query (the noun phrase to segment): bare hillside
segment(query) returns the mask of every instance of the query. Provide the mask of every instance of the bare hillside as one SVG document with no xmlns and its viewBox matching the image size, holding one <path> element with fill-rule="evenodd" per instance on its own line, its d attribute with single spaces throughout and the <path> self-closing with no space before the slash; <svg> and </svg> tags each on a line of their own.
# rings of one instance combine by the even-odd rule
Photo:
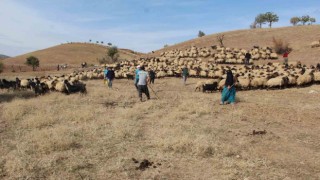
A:
<svg viewBox="0 0 320 180">
<path fill-rule="evenodd" d="M 251 29 L 241 30 L 226 32 L 218 33 L 225 35 L 224 42 L 225 47 L 251 49 L 254 45 L 263 46 L 267 46 L 272 47 L 273 45 L 272 41 L 273 37 L 280 39 L 289 43 L 293 50 L 289 57 L 289 60 L 296 61 L 300 61 L 306 64 L 314 64 L 320 62 L 319 55 L 320 57 L 320 48 L 311 48 L 311 42 L 320 39 L 320 25 L 310 25 L 308 26 L 285 27 L 279 28 L 275 28 Z M 188 48 L 193 45 L 199 47 L 209 47 L 213 45 L 219 45 L 217 38 L 217 34 L 213 34 L 211 35 L 207 35 L 203 37 L 194 39 L 177 44 L 158 50 L 153 54 L 148 54 L 148 56 L 153 56 L 158 55 L 162 52 L 167 51 L 174 49 L 184 49 Z"/>
<path fill-rule="evenodd" d="M 15 57 L 4 60 L 6 65 L 19 64 L 25 64 L 26 58 L 32 55 L 38 57 L 40 60 L 40 65 L 47 65 L 66 64 L 70 64 L 79 65 L 85 61 L 89 64 L 96 64 L 98 63 L 97 59 L 105 56 L 108 48 L 105 46 L 86 43 L 74 43 L 70 44 L 66 44 L 60 45 L 45 49 L 29 53 Z M 129 60 L 135 58 L 141 54 L 127 49 L 119 49 L 120 59 L 125 59 Z"/>
</svg>

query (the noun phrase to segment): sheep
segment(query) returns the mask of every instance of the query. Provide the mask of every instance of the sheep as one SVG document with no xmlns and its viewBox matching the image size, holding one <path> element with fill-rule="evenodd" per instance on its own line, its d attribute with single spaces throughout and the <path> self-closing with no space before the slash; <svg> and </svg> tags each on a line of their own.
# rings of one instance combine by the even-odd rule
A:
<svg viewBox="0 0 320 180">
<path fill-rule="evenodd" d="M 209 91 L 212 92 L 216 90 L 217 90 L 218 83 L 216 82 L 211 83 L 213 84 L 203 84 L 202 87 L 202 91 L 205 92 Z"/>
<path fill-rule="evenodd" d="M 21 79 L 23 80 L 20 80 L 20 85 L 19 85 L 21 89 L 26 89 L 30 87 L 30 83 L 29 80 L 25 79 Z"/>
<path fill-rule="evenodd" d="M 55 85 L 55 90 L 61 92 L 66 92 L 66 89 L 63 81 L 58 81 Z"/>
<path fill-rule="evenodd" d="M 268 78 L 266 77 L 253 77 L 250 82 L 250 87 L 253 88 L 263 88 L 265 87 L 268 80 Z"/>
<path fill-rule="evenodd" d="M 243 90 L 248 90 L 250 87 L 250 79 L 248 78 L 238 77 L 238 82 L 236 86 Z"/>
<path fill-rule="evenodd" d="M 298 76 L 297 81 L 297 85 L 300 86 L 307 85 L 311 83 L 312 83 L 313 79 L 313 74 L 311 73 L 305 73 L 302 75 Z"/>
<path fill-rule="evenodd" d="M 286 86 L 288 82 L 288 78 L 287 77 L 283 77 L 279 76 L 279 77 L 272 78 L 267 81 L 266 85 L 268 89 L 272 88 L 279 87 L 280 89 Z"/>
<path fill-rule="evenodd" d="M 320 72 L 315 72 L 314 74 L 313 72 L 314 78 L 314 82 L 319 83 L 320 81 Z"/>
<path fill-rule="evenodd" d="M 200 91 L 205 83 L 204 81 L 201 81 L 197 82 L 195 87 L 195 91 L 199 90 Z"/>
<path fill-rule="evenodd" d="M 320 47 L 320 40 L 318 41 L 313 41 L 311 44 L 311 48 Z"/>
</svg>

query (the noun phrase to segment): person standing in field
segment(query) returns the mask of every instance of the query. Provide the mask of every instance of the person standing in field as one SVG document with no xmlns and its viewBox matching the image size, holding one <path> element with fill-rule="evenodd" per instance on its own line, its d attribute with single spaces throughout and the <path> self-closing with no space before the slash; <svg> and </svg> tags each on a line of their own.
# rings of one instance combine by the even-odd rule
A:
<svg viewBox="0 0 320 180">
<path fill-rule="evenodd" d="M 140 70 L 138 73 L 139 77 L 138 85 L 137 83 L 138 87 L 139 96 L 141 103 L 142 101 L 142 93 L 146 93 L 144 94 L 146 95 L 148 100 L 150 99 L 150 96 L 147 84 L 149 80 L 149 77 L 148 72 L 145 71 L 145 67 L 141 65 Z"/>
<path fill-rule="evenodd" d="M 237 80 L 237 78 L 233 76 L 233 74 L 231 70 L 228 70 L 227 73 L 227 77 L 225 83 L 225 85 L 223 89 L 222 94 L 220 105 L 227 104 L 233 104 L 235 103 L 236 95 L 236 91 L 235 87 Z"/>
<path fill-rule="evenodd" d="M 106 84 L 107 83 L 107 79 L 108 67 L 106 65 L 105 68 L 103 72 L 104 74 L 104 83 Z"/>
<path fill-rule="evenodd" d="M 109 68 L 106 77 L 107 75 L 108 83 L 108 87 L 111 88 L 112 88 L 112 83 L 115 77 L 115 74 L 113 69 L 111 68 Z"/>
<path fill-rule="evenodd" d="M 149 74 L 150 80 L 150 84 L 154 84 L 155 77 L 155 73 L 152 68 L 151 70 L 150 68 Z"/>
<path fill-rule="evenodd" d="M 182 68 L 182 78 L 184 85 L 186 85 L 186 81 L 189 74 L 189 70 L 188 70 L 187 66 L 184 66 L 183 70 Z"/>
<path fill-rule="evenodd" d="M 288 63 L 288 56 L 290 52 L 288 50 L 286 51 L 285 52 L 283 55 L 284 63 L 287 67 Z"/>
<path fill-rule="evenodd" d="M 137 90 L 139 90 L 138 87 L 138 85 L 137 85 L 139 81 L 139 74 L 138 74 L 140 70 L 140 65 L 138 65 L 136 70 L 135 71 L 135 83 L 134 83 Z"/>
<path fill-rule="evenodd" d="M 250 59 L 251 59 L 251 55 L 248 51 L 245 55 L 245 64 L 248 65 L 249 65 Z"/>
</svg>

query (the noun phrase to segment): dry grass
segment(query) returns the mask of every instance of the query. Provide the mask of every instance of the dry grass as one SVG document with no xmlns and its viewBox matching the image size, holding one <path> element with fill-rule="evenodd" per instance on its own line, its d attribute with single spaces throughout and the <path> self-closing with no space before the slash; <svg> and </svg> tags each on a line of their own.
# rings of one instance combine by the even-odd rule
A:
<svg viewBox="0 0 320 180">
<path fill-rule="evenodd" d="M 16 57 L 10 58 L 3 60 L 4 64 L 8 66 L 13 64 L 18 65 L 24 65 L 26 58 L 32 55 L 38 57 L 40 61 L 40 66 L 47 66 L 52 65 L 55 70 L 58 63 L 59 64 L 64 64 L 75 65 L 80 66 L 81 63 L 85 61 L 89 64 L 98 64 L 97 58 L 105 57 L 107 50 L 106 46 L 97 45 L 86 43 L 74 43 L 72 44 L 66 44 L 55 46 L 50 48 L 32 52 L 22 55 Z M 124 49 L 119 49 L 120 59 L 132 59 L 137 57 L 141 53 L 133 54 L 132 51 Z"/>
<path fill-rule="evenodd" d="M 114 82 L 114 90 L 107 89 L 101 80 L 87 82 L 88 93 L 85 97 L 77 94 L 67 96 L 59 93 L 53 93 L 37 98 L 18 92 L 0 92 L 0 99 L 0 155 L 0 179 L 167 179 L 320 179 L 320 151 L 319 100 L 320 86 L 316 85 L 305 88 L 267 91 L 263 90 L 240 92 L 237 95 L 239 103 L 234 106 L 218 106 L 220 93 L 201 93 L 192 91 L 197 79 L 190 79 L 187 86 L 182 86 L 180 79 L 158 79 L 153 87 L 161 99 L 157 100 L 151 91 L 152 100 L 140 103 L 132 81 L 118 80 Z M 145 159 L 162 164 L 142 171 L 134 169 L 138 166 L 130 158 Z M 267 135 L 248 135 L 254 130 L 267 130 Z M 308 93 L 312 89 L 316 93 Z"/>
</svg>

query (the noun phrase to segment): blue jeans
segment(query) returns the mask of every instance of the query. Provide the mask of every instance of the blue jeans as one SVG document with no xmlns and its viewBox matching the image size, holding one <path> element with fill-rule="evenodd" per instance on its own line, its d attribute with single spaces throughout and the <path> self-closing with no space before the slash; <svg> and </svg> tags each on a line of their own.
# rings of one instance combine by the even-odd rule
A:
<svg viewBox="0 0 320 180">
<path fill-rule="evenodd" d="M 111 88 L 112 88 L 112 81 L 114 80 L 108 79 L 108 87 Z"/>
</svg>

